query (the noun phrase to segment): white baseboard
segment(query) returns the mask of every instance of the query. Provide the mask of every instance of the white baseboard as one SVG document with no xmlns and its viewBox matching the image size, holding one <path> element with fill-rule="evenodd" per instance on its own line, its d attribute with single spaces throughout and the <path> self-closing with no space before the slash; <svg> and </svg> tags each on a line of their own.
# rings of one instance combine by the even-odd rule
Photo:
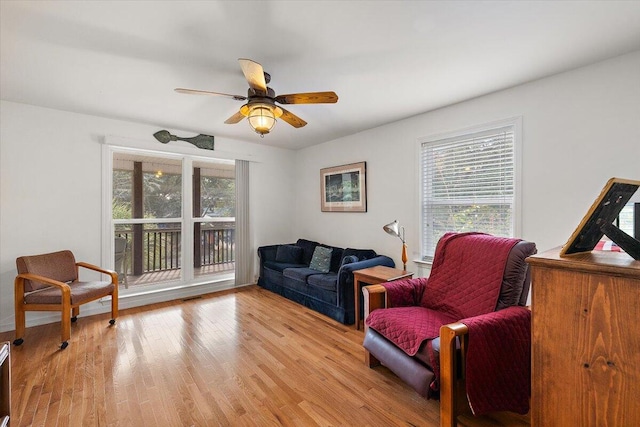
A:
<svg viewBox="0 0 640 427">
<path fill-rule="evenodd" d="M 143 306 L 152 304 L 197 296 L 250 285 L 246 284 L 236 286 L 234 280 L 230 279 L 207 283 L 179 286 L 172 288 L 121 295 L 119 298 L 119 310 Z M 60 322 L 60 312 L 26 312 L 26 327 L 29 327 L 51 323 Z M 109 313 L 111 305 L 110 298 L 105 298 L 80 306 L 80 318 L 98 314 Z M 15 317 L 11 316 L 4 319 L 0 326 L 0 332 L 3 332 L 15 330 Z"/>
</svg>

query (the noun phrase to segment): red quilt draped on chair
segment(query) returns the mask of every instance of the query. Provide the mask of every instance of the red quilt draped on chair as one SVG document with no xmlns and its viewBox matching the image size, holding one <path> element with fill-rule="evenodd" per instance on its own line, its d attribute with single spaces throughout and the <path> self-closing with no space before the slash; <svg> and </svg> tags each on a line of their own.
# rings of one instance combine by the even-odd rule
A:
<svg viewBox="0 0 640 427">
<path fill-rule="evenodd" d="M 475 416 L 494 411 L 511 411 L 523 414 L 528 413 L 531 382 L 530 370 L 531 360 L 531 312 L 526 308 L 517 306 L 460 321 L 469 328 L 469 338 L 466 360 L 466 389 L 470 406 Z"/>
<path fill-rule="evenodd" d="M 440 240 L 437 248 L 431 273 L 421 298 L 414 307 L 397 307 L 385 310 L 377 310 L 371 313 L 366 320 L 366 324 L 394 343 L 410 356 L 415 355 L 424 341 L 437 337 L 442 325 L 495 310 L 509 253 L 513 247 L 519 240 L 492 236 L 480 233 L 448 233 Z M 395 300 L 390 293 L 390 301 Z"/>
</svg>

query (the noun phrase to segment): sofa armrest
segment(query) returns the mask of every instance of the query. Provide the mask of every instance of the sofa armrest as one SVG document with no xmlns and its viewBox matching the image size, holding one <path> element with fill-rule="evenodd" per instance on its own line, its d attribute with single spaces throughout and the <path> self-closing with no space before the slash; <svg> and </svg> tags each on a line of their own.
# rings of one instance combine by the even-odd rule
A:
<svg viewBox="0 0 640 427">
<path fill-rule="evenodd" d="M 257 249 L 258 254 L 261 263 L 268 261 L 272 261 L 276 260 L 277 248 L 281 245 L 277 244 L 273 245 L 262 246 Z"/>
<path fill-rule="evenodd" d="M 348 264 L 341 267 L 341 270 L 351 273 L 351 278 L 353 278 L 352 274 L 353 271 L 371 267 L 380 265 L 389 267 L 394 268 L 395 264 L 393 260 L 389 257 L 383 255 L 379 255 L 372 258 L 359 261 Z"/>
<path fill-rule="evenodd" d="M 382 255 L 375 256 L 377 257 L 348 264 L 342 266 L 338 272 L 337 283 L 337 302 L 339 307 L 350 308 L 354 307 L 354 282 L 353 271 L 380 265 L 393 268 L 395 265 L 394 261 L 389 257 Z"/>
<path fill-rule="evenodd" d="M 262 246 L 257 249 L 259 260 L 259 275 L 261 281 L 264 276 L 264 263 L 267 261 L 276 261 L 277 250 L 280 244 L 276 244 L 274 245 L 270 245 Z"/>
</svg>

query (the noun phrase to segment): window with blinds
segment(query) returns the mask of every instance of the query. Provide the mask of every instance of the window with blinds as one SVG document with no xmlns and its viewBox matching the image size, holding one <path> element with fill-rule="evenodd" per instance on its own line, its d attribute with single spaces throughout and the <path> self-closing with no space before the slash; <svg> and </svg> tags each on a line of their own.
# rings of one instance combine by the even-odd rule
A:
<svg viewBox="0 0 640 427">
<path fill-rule="evenodd" d="M 475 231 L 484 232 L 499 236 L 512 237 L 515 232 L 515 124 L 421 143 L 422 194 L 422 252 L 423 260 L 428 261 L 432 260 L 437 242 L 447 232 L 460 232 Z"/>
</svg>

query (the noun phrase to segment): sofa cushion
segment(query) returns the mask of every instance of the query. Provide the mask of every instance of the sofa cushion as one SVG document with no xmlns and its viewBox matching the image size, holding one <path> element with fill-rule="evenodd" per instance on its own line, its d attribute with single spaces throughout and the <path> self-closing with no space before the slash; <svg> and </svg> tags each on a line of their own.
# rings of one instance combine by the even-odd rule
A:
<svg viewBox="0 0 640 427">
<path fill-rule="evenodd" d="M 107 281 L 88 281 L 86 282 L 75 282 L 70 285 L 70 296 L 72 305 L 81 304 L 101 297 L 108 293 L 113 291 L 115 285 Z M 61 289 L 53 286 L 25 294 L 24 301 L 27 304 L 62 304 L 62 293 Z"/>
<path fill-rule="evenodd" d="M 303 250 L 301 247 L 294 245 L 281 245 L 277 247 L 276 258 L 276 262 L 286 263 L 291 264 L 302 264 Z"/>
<path fill-rule="evenodd" d="M 448 314 L 457 319 L 470 317 L 494 311 L 498 301 L 504 273 L 510 251 L 519 241 L 518 239 L 499 237 L 481 233 L 471 232 L 467 233 L 446 233 L 438 242 L 428 283 L 423 293 L 421 306 Z"/>
<path fill-rule="evenodd" d="M 307 281 L 309 285 L 318 287 L 329 291 L 336 292 L 337 284 L 337 273 L 327 273 L 325 274 L 315 274 L 308 277 Z"/>
<path fill-rule="evenodd" d="M 330 268 L 329 271 L 332 272 L 337 273 L 341 265 L 343 259 L 343 255 L 344 249 L 338 247 L 334 247 L 325 245 L 321 245 L 332 249 Z"/>
<path fill-rule="evenodd" d="M 343 257 L 348 256 L 356 256 L 358 259 L 360 261 L 373 258 L 377 256 L 376 252 L 370 249 L 360 249 L 346 248 L 343 253 Z"/>
<path fill-rule="evenodd" d="M 286 268 L 283 272 L 284 277 L 296 280 L 303 282 L 306 282 L 308 277 L 312 275 L 317 275 L 319 271 L 306 267 L 300 267 L 296 268 Z"/>
<path fill-rule="evenodd" d="M 16 259 L 17 270 L 19 274 L 29 273 L 41 276 L 61 282 L 71 282 L 78 279 L 76 263 L 73 253 L 68 250 L 64 250 L 56 252 L 38 255 L 28 256 L 23 256 Z M 49 284 L 29 280 L 25 280 L 25 291 L 29 292 L 49 287 Z"/>
<path fill-rule="evenodd" d="M 313 256 L 309 265 L 309 269 L 310 268 L 323 273 L 327 273 L 330 271 L 331 263 L 331 257 L 333 250 L 329 248 L 322 246 L 317 246 L 314 251 Z"/>
<path fill-rule="evenodd" d="M 395 344 L 409 355 L 414 356 L 417 352 L 424 341 L 438 337 L 442 325 L 455 322 L 457 319 L 446 313 L 422 307 L 411 306 L 413 307 L 393 307 L 381 310 L 375 310 L 370 313 L 365 322 L 367 326 L 374 329 L 380 334 Z"/>
<path fill-rule="evenodd" d="M 319 243 L 317 242 L 311 241 L 304 239 L 297 239 L 296 246 L 302 247 L 303 251 L 302 263 L 308 266 L 312 258 L 315 248 Z"/>
<path fill-rule="evenodd" d="M 264 263 L 264 267 L 268 269 L 274 270 L 279 272 L 283 272 L 285 269 L 290 268 L 296 268 L 307 267 L 307 266 L 303 264 L 287 263 L 282 263 L 274 261 L 265 261 Z"/>
</svg>

